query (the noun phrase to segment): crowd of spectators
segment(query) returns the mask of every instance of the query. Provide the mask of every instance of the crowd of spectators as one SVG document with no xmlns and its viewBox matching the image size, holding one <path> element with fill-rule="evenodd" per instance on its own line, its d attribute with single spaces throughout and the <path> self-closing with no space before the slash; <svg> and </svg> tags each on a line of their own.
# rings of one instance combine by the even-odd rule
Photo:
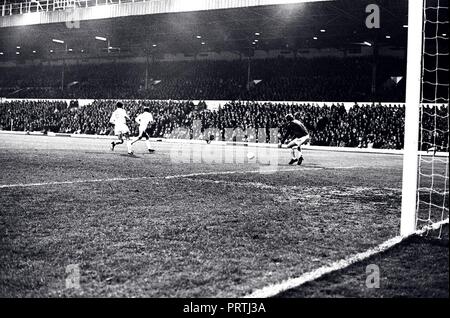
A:
<svg viewBox="0 0 450 318">
<path fill-rule="evenodd" d="M 372 91 L 373 59 L 368 57 L 353 57 L 339 58 L 331 57 L 251 59 L 249 72 L 249 59 L 226 61 L 203 60 L 170 62 L 160 61 L 150 62 L 146 73 L 147 63 L 121 63 L 89 64 L 81 63 L 62 66 L 53 66 L 45 65 L 4 68 L 0 74 L 0 96 L 7 97 L 24 98 L 121 99 L 229 100 L 290 101 L 338 101 L 347 102 L 356 100 L 398 102 L 404 101 L 404 80 L 396 84 L 389 79 L 405 75 L 404 60 L 380 56 L 377 63 L 376 78 L 376 91 Z"/>
<path fill-rule="evenodd" d="M 308 103 L 238 102 L 230 102 L 215 110 L 210 110 L 204 102 L 196 104 L 190 101 L 143 101 L 125 101 L 125 107 L 133 120 L 144 107 L 149 107 L 155 118 L 151 128 L 153 137 L 168 137 L 179 128 L 192 131 L 195 125 L 203 132 L 213 130 L 221 132 L 213 137 L 218 140 L 226 140 L 225 129 L 238 129 L 244 133 L 248 141 L 267 142 L 259 140 L 256 132 L 261 129 L 281 128 L 285 115 L 289 113 L 295 114 L 311 132 L 311 145 L 370 148 L 402 149 L 404 140 L 404 120 L 405 110 L 403 105 L 357 104 L 347 108 L 341 103 L 312 104 Z M 25 101 L 17 101 L 0 103 L 0 129 L 7 130 L 34 131 L 47 131 L 67 133 L 97 134 L 104 135 L 112 133 L 112 127 L 108 124 L 111 114 L 115 108 L 115 100 L 98 100 L 88 105 L 80 106 L 75 102 Z M 422 113 L 421 150 L 427 150 L 433 146 L 448 152 L 448 106 L 425 106 Z M 210 139 L 211 136 L 195 136 L 191 134 L 182 138 L 197 138 Z M 129 123 L 132 133 L 137 135 L 137 124 Z"/>
<path fill-rule="evenodd" d="M 125 101 L 127 111 L 132 119 L 136 118 L 137 114 L 142 112 L 144 107 L 148 107 L 156 120 L 150 126 L 153 136 L 158 137 L 164 136 L 177 128 L 187 124 L 186 118 L 191 112 L 205 109 L 206 105 L 201 103 L 197 105 L 189 101 Z M 59 132 L 70 133 L 97 134 L 103 135 L 112 133 L 112 128 L 109 124 L 110 117 L 116 106 L 116 102 L 109 100 L 97 100 L 91 104 L 83 107 L 71 108 L 66 112 L 62 114 L 60 123 Z M 137 134 L 138 125 L 134 122 L 130 122 L 130 129 L 132 134 Z"/>
<path fill-rule="evenodd" d="M 23 100 L 0 103 L 0 130 L 55 132 L 66 133 L 107 135 L 114 131 L 109 124 L 110 117 L 116 106 L 116 102 L 109 100 L 97 100 L 88 105 L 80 106 L 75 100 L 68 104 L 63 101 L 30 101 Z M 148 107 L 154 116 L 156 121 L 151 125 L 154 136 L 164 136 L 176 128 L 187 124 L 186 117 L 194 111 L 202 111 L 206 108 L 206 104 L 201 102 L 196 105 L 189 101 L 126 101 L 126 108 L 131 118 L 135 118 L 139 112 L 142 112 L 144 107 Z M 137 123 L 131 122 L 130 127 L 133 134 L 137 133 Z"/>
<path fill-rule="evenodd" d="M 449 141 L 449 111 L 448 107 L 442 107 L 424 106 L 422 109 L 420 119 L 421 123 L 422 123 L 419 136 L 419 143 L 421 150 L 426 151 L 430 149 L 441 150 L 449 151 L 448 145 Z"/>
<path fill-rule="evenodd" d="M 304 123 L 311 133 L 311 144 L 327 146 L 401 149 L 403 145 L 404 115 L 404 107 L 397 105 L 384 106 L 380 105 L 360 105 L 356 104 L 347 109 L 342 103 L 321 105 L 306 103 L 292 104 L 260 103 L 254 102 L 248 103 L 232 102 L 217 111 L 205 111 L 195 114 L 194 119 L 201 120 L 203 128 L 239 128 L 245 131 L 256 131 L 261 128 L 282 128 L 286 114 L 293 114 Z M 257 136 L 249 136 L 250 139 L 257 139 Z"/>
<path fill-rule="evenodd" d="M 62 101 L 52 101 L 42 100 L 40 101 L 19 101 L 0 103 L 0 129 L 3 130 L 26 131 L 39 131 L 50 130 L 55 131 L 59 130 L 62 114 L 67 112 L 68 106 L 66 102 Z"/>
</svg>

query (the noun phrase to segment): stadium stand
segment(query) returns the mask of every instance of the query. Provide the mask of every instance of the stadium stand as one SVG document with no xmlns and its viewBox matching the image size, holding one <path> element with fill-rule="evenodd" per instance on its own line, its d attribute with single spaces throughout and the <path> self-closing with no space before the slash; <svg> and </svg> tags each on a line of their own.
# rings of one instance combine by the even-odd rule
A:
<svg viewBox="0 0 450 318">
<path fill-rule="evenodd" d="M 131 99 L 224 100 L 303 101 L 307 100 L 352 102 L 358 100 L 369 100 L 379 102 L 404 102 L 404 80 L 396 84 L 390 81 L 391 77 L 404 76 L 404 60 L 390 57 L 381 57 L 378 62 L 376 83 L 377 90 L 372 93 L 372 59 L 368 57 L 349 57 L 345 58 L 327 57 L 305 58 L 280 58 L 267 59 L 252 59 L 250 63 L 250 87 L 247 87 L 248 73 L 248 59 L 225 61 L 199 61 L 155 62 L 150 64 L 147 82 L 145 75 L 146 63 L 77 64 L 65 66 L 64 74 L 65 80 L 64 90 L 61 90 L 61 76 L 62 66 L 38 65 L 6 68 L 0 77 L 0 96 L 19 98 L 62 98 Z M 254 80 L 261 80 L 256 85 Z"/>
<path fill-rule="evenodd" d="M 448 297 L 448 133 L 448 0 L 400 1 L 232 0 L 3 0 L 0 4 L 0 94 L 0 158 L 1 172 L 0 297 L 160 297 L 257 299 L 279 297 Z"/>
<path fill-rule="evenodd" d="M 177 127 L 192 127 L 194 120 L 202 121 L 202 129 L 217 128 L 223 132 L 219 139 L 224 139 L 224 128 L 239 128 L 245 131 L 249 128 L 280 128 L 284 117 L 288 113 L 297 113 L 311 131 L 312 136 L 311 145 L 349 147 L 399 149 L 403 149 L 404 106 L 396 104 L 388 105 L 356 104 L 348 110 L 341 104 L 326 103 L 322 105 L 306 103 L 294 104 L 246 102 L 230 102 L 217 110 L 209 110 L 203 102 L 196 105 L 190 101 L 130 101 L 125 104 L 132 118 L 145 107 L 149 107 L 156 120 L 152 127 L 153 137 L 165 137 Z M 97 134 L 104 135 L 111 133 L 108 123 L 110 115 L 114 109 L 116 102 L 96 100 L 92 104 L 80 107 L 74 102 L 70 103 L 50 101 L 13 101 L 0 104 L 0 128 L 6 130 L 27 131 L 47 131 L 67 133 Z M 438 135 L 438 143 L 442 149 L 449 149 L 444 134 Z M 431 132 L 423 138 L 422 150 L 428 150 L 427 142 L 433 137 Z M 434 125 L 434 117 L 424 117 L 424 125 Z M 438 107 L 436 111 L 445 113 L 448 108 Z M 248 136 L 249 141 L 256 141 L 256 136 Z M 132 125 L 132 132 L 136 132 L 137 127 Z"/>
</svg>

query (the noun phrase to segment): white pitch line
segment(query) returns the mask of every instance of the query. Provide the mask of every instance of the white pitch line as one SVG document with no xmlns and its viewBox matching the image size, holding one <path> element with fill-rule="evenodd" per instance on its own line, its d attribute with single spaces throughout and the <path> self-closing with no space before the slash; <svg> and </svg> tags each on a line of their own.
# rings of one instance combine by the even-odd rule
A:
<svg viewBox="0 0 450 318">
<path fill-rule="evenodd" d="M 266 174 L 280 172 L 292 172 L 309 170 L 309 171 L 313 170 L 336 169 L 334 170 L 347 169 L 352 169 L 357 167 L 334 167 L 330 168 L 322 167 L 302 167 L 297 169 L 293 168 L 289 169 L 266 169 L 262 167 L 260 169 L 256 170 L 247 171 L 243 170 L 233 171 L 220 171 L 204 172 L 157 177 L 157 176 L 150 177 L 146 176 L 140 177 L 115 178 L 97 179 L 87 179 L 67 181 L 55 181 L 35 183 L 26 183 L 8 184 L 0 185 L 0 189 L 12 188 L 45 186 L 90 183 L 112 182 L 119 181 L 133 181 L 151 179 L 173 179 L 186 178 L 198 176 L 219 175 L 239 174 L 256 173 Z"/>
<path fill-rule="evenodd" d="M 63 181 L 46 182 L 38 183 L 30 183 L 26 184 L 24 183 L 12 184 L 0 185 L 0 189 L 6 188 L 27 187 L 41 186 L 64 185 L 68 184 L 89 183 L 95 183 L 106 182 L 123 181 L 138 180 L 149 179 L 153 177 L 137 177 L 135 178 L 121 178 L 99 179 L 87 179 L 83 180 Z"/>
<path fill-rule="evenodd" d="M 88 179 L 68 181 L 55 181 L 51 182 L 31 183 L 24 183 L 10 184 L 0 185 L 0 189 L 10 188 L 31 187 L 61 185 L 73 184 L 90 183 L 112 182 L 119 181 L 133 181 L 151 179 L 175 179 L 193 177 L 197 176 L 220 175 L 236 174 L 259 173 L 282 172 L 296 171 L 307 170 L 312 170 L 323 169 L 321 168 L 304 168 L 300 169 L 275 169 L 271 170 L 233 171 L 221 171 L 203 172 L 187 174 L 173 175 L 170 176 L 152 177 L 145 176 L 141 177 L 114 178 L 98 179 Z"/>
<path fill-rule="evenodd" d="M 285 172 L 311 170 L 322 170 L 325 168 L 313 167 L 303 167 L 305 168 L 295 169 L 262 169 L 246 171 L 247 170 L 229 171 L 224 171 L 196 173 L 179 175 L 166 176 L 165 179 L 169 179 L 186 178 L 198 176 L 219 175 L 240 174 L 255 173 L 259 173 L 263 174 L 279 172 Z"/>
<path fill-rule="evenodd" d="M 397 236 L 384 242 L 377 246 L 369 249 L 364 252 L 356 254 L 335 262 L 329 265 L 323 266 L 315 270 L 306 273 L 298 277 L 289 279 L 277 284 L 267 286 L 257 290 L 256 290 L 243 298 L 267 298 L 275 296 L 283 292 L 293 288 L 297 288 L 306 283 L 311 282 L 327 274 L 344 269 L 353 264 L 364 260 L 370 257 L 383 252 L 397 245 L 402 242 L 407 238 L 413 235 L 420 235 L 428 231 L 437 229 L 441 226 L 449 223 L 449 219 L 447 218 L 428 227 L 418 230 L 410 235 L 406 236 Z"/>
</svg>

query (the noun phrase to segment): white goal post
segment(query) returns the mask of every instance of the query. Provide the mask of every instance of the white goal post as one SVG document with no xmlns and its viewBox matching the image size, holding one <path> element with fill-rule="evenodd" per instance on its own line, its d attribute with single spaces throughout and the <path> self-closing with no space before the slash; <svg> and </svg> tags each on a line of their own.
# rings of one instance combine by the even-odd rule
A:
<svg viewBox="0 0 450 318">
<path fill-rule="evenodd" d="M 419 115 L 421 91 L 422 65 L 423 23 L 424 0 L 409 0 L 408 5 L 407 69 L 406 74 L 405 113 L 404 153 L 403 162 L 402 193 L 400 235 L 405 236 L 410 235 L 416 231 L 416 220 L 418 155 L 419 123 Z"/>
<path fill-rule="evenodd" d="M 448 58 L 448 0 L 408 0 L 408 32 L 407 55 L 404 147 L 400 235 L 405 237 L 424 229 L 428 231 L 436 230 L 433 225 L 440 224 L 438 237 L 441 237 L 443 224 L 448 224 L 449 205 L 448 201 L 449 193 L 449 171 L 448 167 L 449 155 L 449 86 L 448 77 L 449 73 Z"/>
</svg>

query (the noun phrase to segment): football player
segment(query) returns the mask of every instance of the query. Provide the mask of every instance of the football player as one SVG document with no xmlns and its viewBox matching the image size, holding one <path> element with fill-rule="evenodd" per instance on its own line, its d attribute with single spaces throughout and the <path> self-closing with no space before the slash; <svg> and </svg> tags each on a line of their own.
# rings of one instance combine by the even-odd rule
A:
<svg viewBox="0 0 450 318">
<path fill-rule="evenodd" d="M 132 145 L 138 141 L 145 137 L 146 141 L 145 141 L 147 148 L 150 153 L 154 152 L 154 149 L 152 149 L 150 143 L 149 139 L 150 137 L 148 125 L 154 121 L 152 114 L 150 113 L 150 109 L 146 106 L 143 113 L 137 116 L 135 120 L 139 125 L 139 134 L 137 138 L 131 143 Z"/>
<path fill-rule="evenodd" d="M 130 119 L 127 113 L 123 108 L 123 103 L 117 102 L 116 106 L 116 110 L 111 114 L 110 122 L 114 127 L 114 132 L 116 136 L 118 136 L 119 141 L 111 143 L 111 149 L 113 152 L 116 146 L 124 143 L 124 136 L 127 142 L 128 154 L 133 155 L 132 145 L 130 139 L 130 131 L 125 121 L 130 120 Z"/>
<path fill-rule="evenodd" d="M 289 114 L 285 116 L 286 124 L 282 128 L 282 132 L 280 140 L 279 147 L 281 148 L 282 144 L 289 138 L 291 138 L 289 142 L 286 147 L 292 149 L 292 158 L 289 163 L 289 165 L 298 164 L 296 165 L 301 165 L 303 161 L 303 157 L 302 153 L 301 146 L 306 143 L 310 140 L 310 136 L 308 130 L 303 123 L 299 120 L 294 118 L 293 114 Z"/>
</svg>

